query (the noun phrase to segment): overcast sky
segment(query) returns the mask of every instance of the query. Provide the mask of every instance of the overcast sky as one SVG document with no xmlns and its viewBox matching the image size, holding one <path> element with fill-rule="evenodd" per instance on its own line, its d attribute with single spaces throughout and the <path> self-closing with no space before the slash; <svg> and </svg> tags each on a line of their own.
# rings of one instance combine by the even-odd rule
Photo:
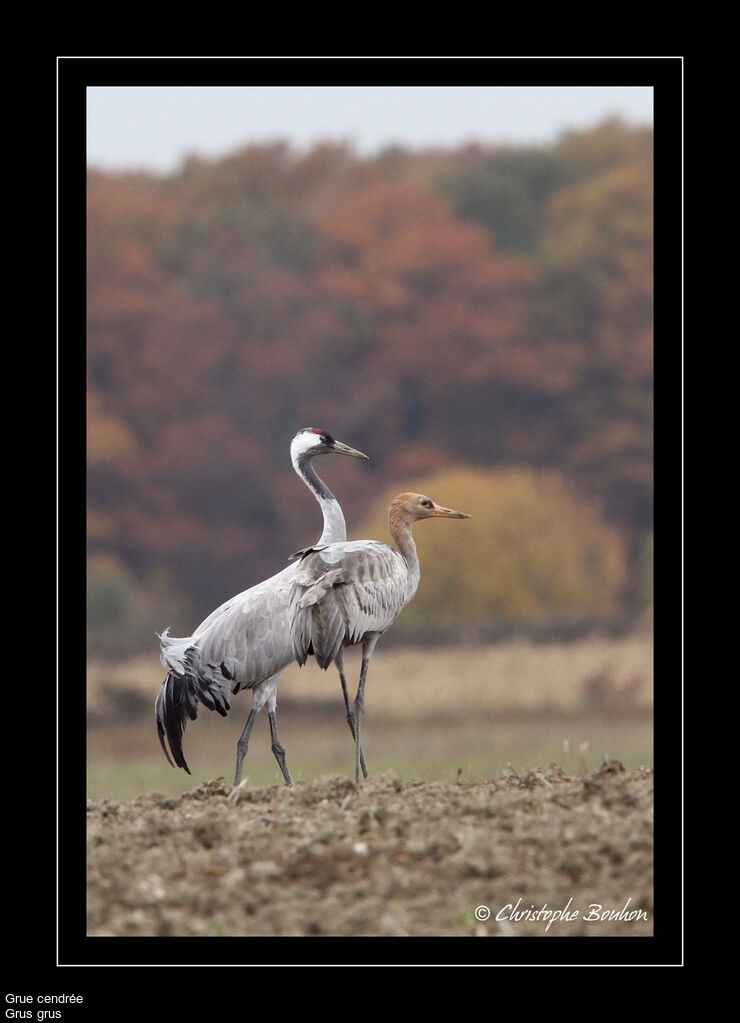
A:
<svg viewBox="0 0 740 1023">
<path fill-rule="evenodd" d="M 554 140 L 563 130 L 587 128 L 614 114 L 634 125 L 653 125 L 653 88 L 640 86 L 529 86 L 427 86 L 332 86 L 200 87 L 96 86 L 87 88 L 87 152 L 89 165 L 111 170 L 136 169 L 167 173 L 176 168 L 186 154 L 217 158 L 250 143 L 284 140 L 302 150 L 323 139 L 350 143 L 360 155 L 370 155 L 393 143 L 412 148 L 435 146 L 455 147 L 473 141 L 485 144 L 539 144 Z"/>
</svg>

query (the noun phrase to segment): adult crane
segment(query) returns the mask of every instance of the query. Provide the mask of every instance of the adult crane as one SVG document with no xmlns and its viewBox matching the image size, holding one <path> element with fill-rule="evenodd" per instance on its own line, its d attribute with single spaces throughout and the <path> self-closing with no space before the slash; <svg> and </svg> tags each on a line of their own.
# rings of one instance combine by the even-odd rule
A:
<svg viewBox="0 0 740 1023">
<path fill-rule="evenodd" d="M 355 738 L 355 781 L 358 786 L 363 762 L 360 737 L 360 724 L 364 706 L 364 691 L 370 658 L 380 637 L 392 624 L 414 596 L 420 580 L 420 564 L 412 532 L 414 521 L 435 517 L 463 519 L 471 515 L 441 506 L 422 494 L 403 492 L 390 503 L 388 519 L 391 535 L 396 547 L 372 540 L 344 541 L 315 546 L 300 553 L 299 570 L 293 578 L 290 600 L 292 641 L 296 662 L 302 666 L 311 653 L 323 670 L 334 661 L 343 677 L 343 647 L 358 645 L 362 646 L 362 662 L 351 727 Z"/>
<path fill-rule="evenodd" d="M 276 719 L 276 696 L 279 677 L 284 669 L 293 659 L 289 612 L 290 589 L 299 564 L 294 560 L 278 573 L 231 598 L 212 612 L 187 638 L 170 637 L 168 628 L 161 635 L 161 661 L 167 673 L 156 699 L 155 707 L 159 740 L 169 763 L 191 773 L 183 753 L 182 738 L 188 718 L 196 720 L 199 703 L 225 716 L 230 708 L 230 696 L 245 688 L 252 689 L 252 706 L 237 746 L 234 787 L 239 786 L 250 737 L 257 714 L 267 704 L 271 735 L 271 748 L 287 785 L 293 784 L 286 761 L 285 750 L 278 738 Z M 323 517 L 323 529 L 318 545 L 346 540 L 346 523 L 339 503 L 316 471 L 312 461 L 320 455 L 339 454 L 366 460 L 367 455 L 335 439 L 323 429 L 305 428 L 298 431 L 290 445 L 292 466 L 319 503 Z M 346 683 L 342 676 L 344 699 L 351 731 L 353 726 Z"/>
</svg>

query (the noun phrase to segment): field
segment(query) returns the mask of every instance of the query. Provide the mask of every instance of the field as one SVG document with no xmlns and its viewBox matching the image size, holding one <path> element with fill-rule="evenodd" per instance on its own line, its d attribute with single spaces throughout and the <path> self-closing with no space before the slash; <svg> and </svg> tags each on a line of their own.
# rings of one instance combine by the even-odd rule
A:
<svg viewBox="0 0 740 1023">
<path fill-rule="evenodd" d="M 336 674 L 309 666 L 287 670 L 281 682 L 277 720 L 296 787 L 286 788 L 270 750 L 266 715 L 256 721 L 241 789 L 231 790 L 235 744 L 249 708 L 249 694 L 236 696 L 226 720 L 204 710 L 185 732 L 185 750 L 194 776 L 168 767 L 156 738 L 152 704 L 162 676 L 156 657 L 116 666 L 90 663 L 88 678 L 88 931 L 89 935 L 168 936 L 432 936 L 642 936 L 652 934 L 652 650 L 649 635 L 620 640 L 594 639 L 565 644 L 505 643 L 490 647 L 431 650 L 378 649 L 368 682 L 363 744 L 371 775 L 359 791 L 354 788 L 352 746 Z M 551 910 L 567 911 L 569 917 L 551 920 Z"/>
</svg>

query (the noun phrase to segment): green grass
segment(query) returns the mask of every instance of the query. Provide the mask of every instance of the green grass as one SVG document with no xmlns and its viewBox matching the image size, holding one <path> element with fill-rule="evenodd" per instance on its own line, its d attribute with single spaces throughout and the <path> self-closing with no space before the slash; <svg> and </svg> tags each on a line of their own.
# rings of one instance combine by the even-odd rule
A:
<svg viewBox="0 0 740 1023">
<path fill-rule="evenodd" d="M 474 781 L 557 762 L 570 775 L 596 771 L 605 755 L 622 761 L 627 767 L 652 766 L 652 643 L 650 635 L 637 634 L 623 639 L 588 638 L 578 642 L 535 644 L 515 641 L 486 647 L 379 650 L 374 658 L 363 723 L 363 748 L 372 773 L 393 769 L 403 780 L 456 780 L 458 772 Z M 232 783 L 236 743 L 252 703 L 248 694 L 237 695 L 227 719 L 202 709 L 196 721 L 188 724 L 183 744 L 193 775 L 167 765 L 157 739 L 152 705 L 163 675 L 155 655 L 113 664 L 93 661 L 88 667 L 88 699 L 91 723 L 88 732 L 88 795 L 124 799 L 155 790 L 176 796 L 218 776 Z M 354 775 L 353 747 L 335 672 L 322 672 L 310 661 L 305 668 L 289 667 L 280 681 L 279 732 L 294 780 L 308 782 L 324 774 Z M 271 750 L 267 716 L 263 711 L 254 727 L 244 773 L 251 787 L 284 784 Z M 359 651 L 350 650 L 346 662 L 350 680 L 359 672 Z"/>
<path fill-rule="evenodd" d="M 513 771 L 522 774 L 534 767 L 558 763 L 567 774 L 579 775 L 596 771 L 605 757 L 618 759 L 627 767 L 651 766 L 653 762 L 652 727 L 649 717 L 611 721 L 608 716 L 546 719 L 538 715 L 497 724 L 421 723 L 386 724 L 368 719 L 362 741 L 369 769 L 374 775 L 392 769 L 403 781 L 418 780 L 426 781 L 487 780 Z M 227 784 L 233 783 L 235 740 L 221 719 L 197 721 L 186 734 L 186 751 L 193 776 L 168 766 L 150 729 L 144 731 L 149 740 L 134 750 L 127 749 L 131 741 L 101 743 L 88 761 L 88 795 L 92 798 L 129 799 L 152 790 L 176 796 L 222 776 Z M 280 730 L 294 782 L 310 782 L 324 774 L 354 775 L 353 744 L 346 724 L 339 715 L 324 722 L 314 722 L 306 729 L 297 722 Z M 269 747 L 269 736 L 255 730 L 243 774 L 252 788 L 283 784 L 283 778 Z M 197 731 L 202 723 L 206 734 Z"/>
</svg>

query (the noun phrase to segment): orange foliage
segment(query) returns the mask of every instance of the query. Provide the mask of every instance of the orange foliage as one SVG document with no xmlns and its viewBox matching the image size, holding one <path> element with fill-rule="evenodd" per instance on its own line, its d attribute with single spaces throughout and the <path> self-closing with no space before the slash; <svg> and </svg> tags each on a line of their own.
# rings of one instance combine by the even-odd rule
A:
<svg viewBox="0 0 740 1023">
<path fill-rule="evenodd" d="M 607 621 L 620 609 L 626 577 L 626 549 L 619 532 L 607 524 L 597 510 L 571 489 L 558 473 L 516 468 L 489 470 L 450 468 L 410 480 L 409 486 L 442 504 L 466 511 L 473 518 L 453 529 L 443 520 L 433 524 L 421 522 L 413 529 L 423 573 L 419 591 L 404 615 L 405 625 L 458 626 L 534 625 L 543 621 L 565 623 L 580 618 L 591 623 Z M 352 535 L 388 541 L 387 507 L 396 490 L 389 489 L 378 501 L 368 521 Z"/>
<path fill-rule="evenodd" d="M 502 153 L 499 179 L 495 153 L 392 153 L 362 161 L 348 147 L 327 145 L 299 155 L 283 144 L 249 147 L 222 160 L 189 159 L 171 178 L 90 173 L 88 191 L 89 546 L 94 554 L 108 553 L 141 579 L 155 572 L 204 611 L 279 567 L 290 552 L 318 536 L 318 511 L 289 466 L 288 444 L 297 427 L 318 425 L 372 456 L 362 471 L 333 466 L 329 473 L 350 522 L 359 521 L 387 481 L 462 462 L 491 467 L 515 463 L 560 469 L 601 501 L 621 530 L 634 537 L 649 527 L 651 484 L 652 272 L 650 141 L 644 134 L 610 124 L 566 137 L 551 151 L 527 154 L 529 175 L 517 181 L 512 152 Z M 537 244 L 504 251 L 490 218 L 461 217 L 436 184 L 457 178 L 457 197 L 472 168 L 486 197 L 488 165 L 494 181 L 515 182 L 519 215 Z M 530 199 L 542 216 L 527 217 Z"/>
</svg>

